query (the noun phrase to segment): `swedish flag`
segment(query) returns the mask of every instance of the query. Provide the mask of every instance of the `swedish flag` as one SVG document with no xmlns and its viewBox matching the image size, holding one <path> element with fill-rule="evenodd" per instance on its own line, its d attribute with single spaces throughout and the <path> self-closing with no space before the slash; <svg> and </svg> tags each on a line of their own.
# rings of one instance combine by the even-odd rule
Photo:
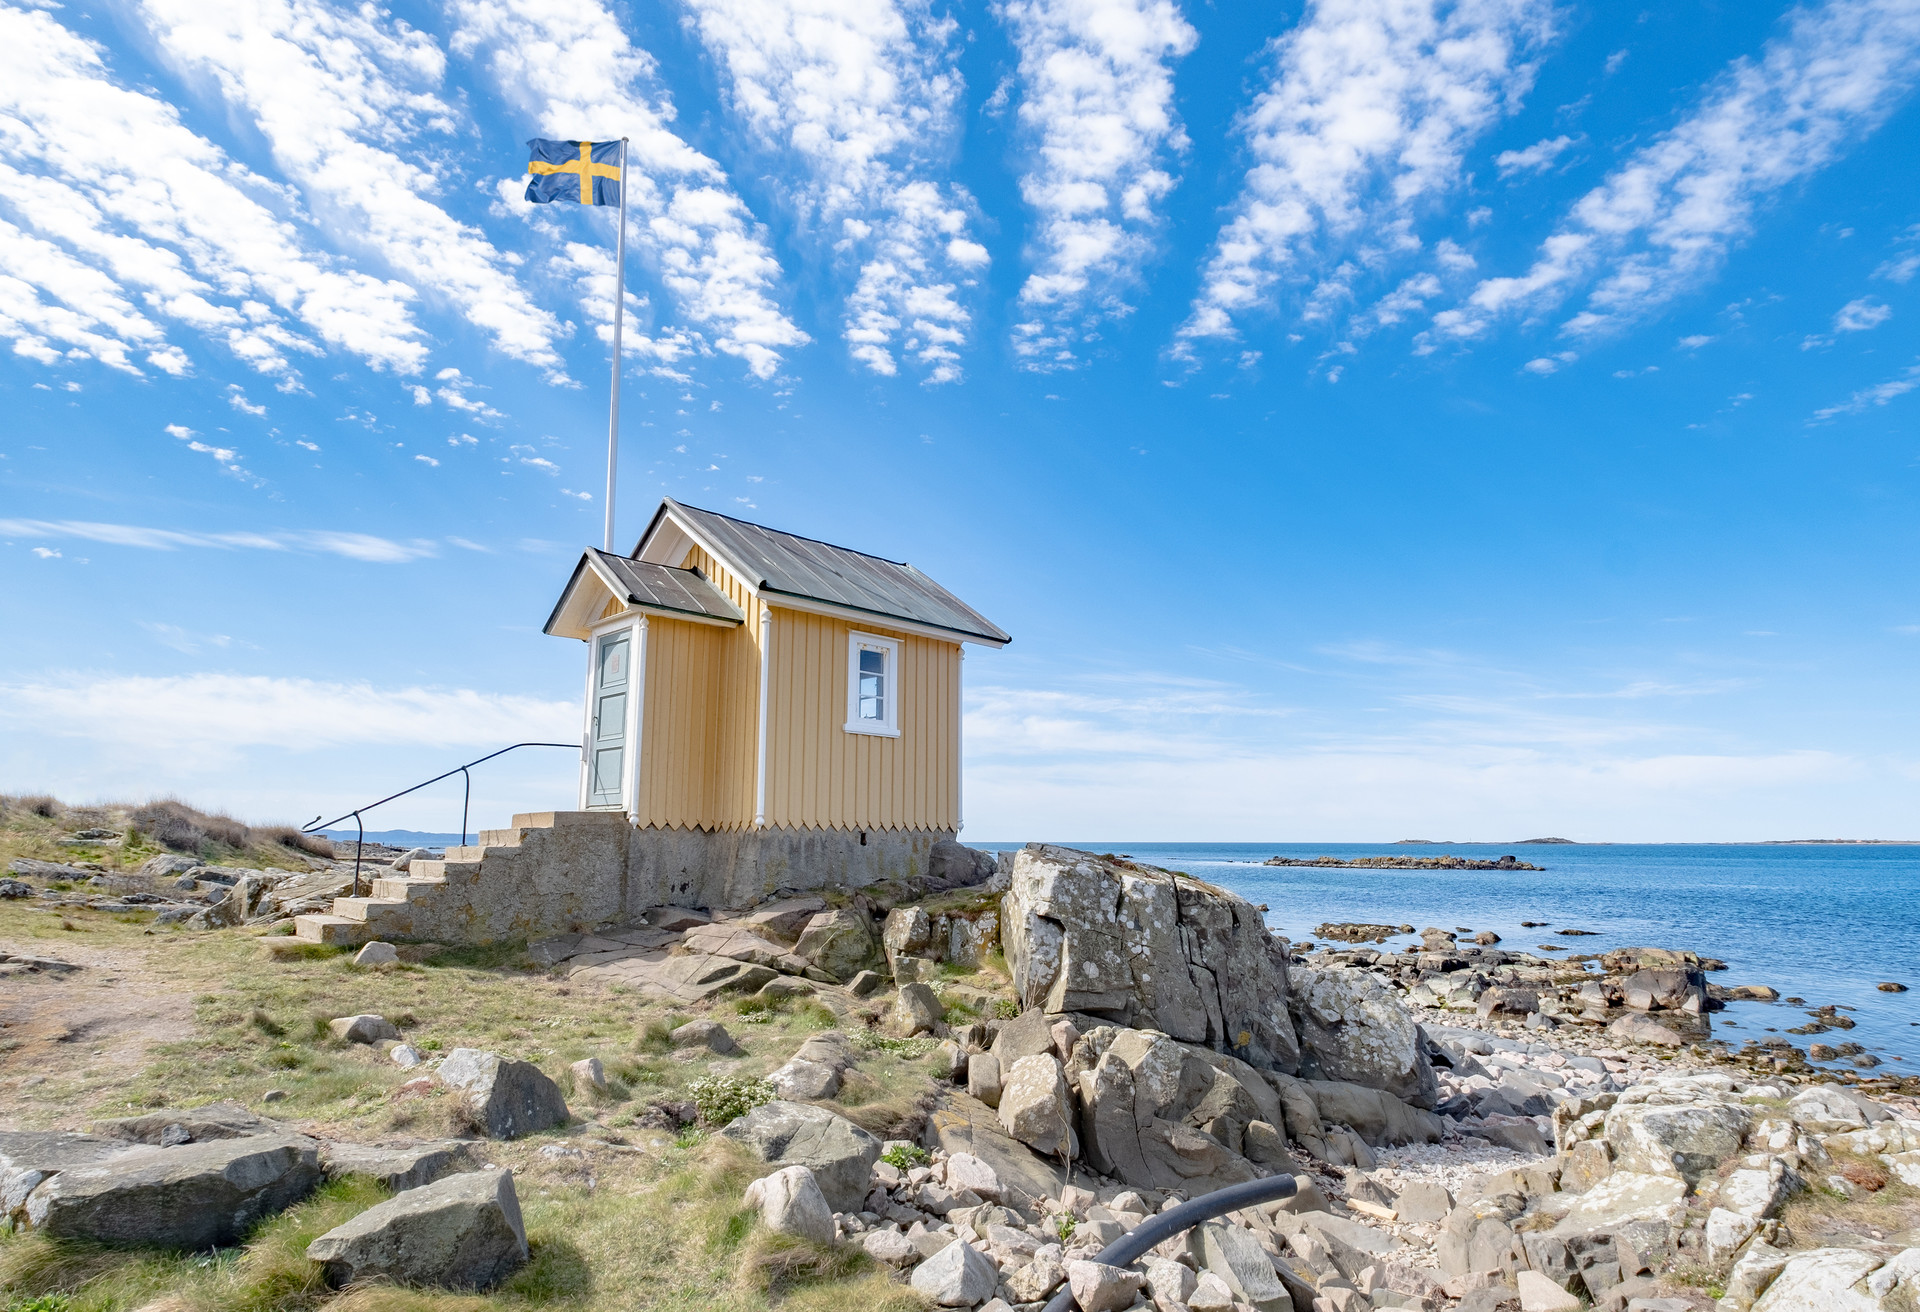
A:
<svg viewBox="0 0 1920 1312">
<path fill-rule="evenodd" d="M 621 170 L 619 164 L 622 142 L 582 142 L 533 139 L 528 144 L 532 158 L 527 168 L 533 176 L 524 195 L 528 201 L 539 203 L 558 201 L 588 205 L 620 205 Z"/>
</svg>

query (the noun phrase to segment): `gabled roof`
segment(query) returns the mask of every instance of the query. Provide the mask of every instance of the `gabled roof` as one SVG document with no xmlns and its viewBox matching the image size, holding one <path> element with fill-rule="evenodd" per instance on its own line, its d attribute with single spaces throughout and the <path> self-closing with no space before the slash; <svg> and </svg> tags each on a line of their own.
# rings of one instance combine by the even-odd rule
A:
<svg viewBox="0 0 1920 1312">
<path fill-rule="evenodd" d="M 811 604 L 799 606 L 937 630 L 956 639 L 1000 647 L 1012 640 L 1008 634 L 914 566 L 768 528 L 665 498 L 633 552 L 639 561 L 685 558 L 682 534 L 711 553 L 751 587 L 777 602 L 783 598 Z"/>
<path fill-rule="evenodd" d="M 546 625 L 545 632 L 555 636 L 585 638 L 605 603 L 594 603 L 609 592 L 627 607 L 701 622 L 734 625 L 744 624 L 744 614 L 697 569 L 678 568 L 622 557 L 594 548 L 587 548 Z"/>
</svg>

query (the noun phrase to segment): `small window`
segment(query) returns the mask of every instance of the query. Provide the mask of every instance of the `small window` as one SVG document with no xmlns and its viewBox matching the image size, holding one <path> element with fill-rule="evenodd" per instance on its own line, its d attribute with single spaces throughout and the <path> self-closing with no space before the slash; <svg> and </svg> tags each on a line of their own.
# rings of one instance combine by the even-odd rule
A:
<svg viewBox="0 0 1920 1312">
<path fill-rule="evenodd" d="M 856 632 L 850 635 L 848 666 L 848 718 L 845 728 L 847 732 L 898 737 L 898 684 L 899 641 Z"/>
</svg>

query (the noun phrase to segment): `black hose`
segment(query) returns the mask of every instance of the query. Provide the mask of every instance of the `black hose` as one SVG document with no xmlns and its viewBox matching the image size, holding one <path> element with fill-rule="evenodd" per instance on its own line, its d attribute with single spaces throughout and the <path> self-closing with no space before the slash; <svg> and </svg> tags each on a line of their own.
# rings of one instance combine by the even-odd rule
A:
<svg viewBox="0 0 1920 1312">
<path fill-rule="evenodd" d="M 1294 1176 L 1285 1174 L 1233 1185 L 1204 1195 L 1147 1219 L 1091 1260 L 1114 1267 L 1126 1267 L 1164 1241 L 1199 1224 L 1235 1210 L 1292 1197 L 1298 1190 Z M 1047 1304 L 1043 1312 L 1068 1312 L 1075 1305 L 1070 1287 L 1064 1284 Z"/>
</svg>

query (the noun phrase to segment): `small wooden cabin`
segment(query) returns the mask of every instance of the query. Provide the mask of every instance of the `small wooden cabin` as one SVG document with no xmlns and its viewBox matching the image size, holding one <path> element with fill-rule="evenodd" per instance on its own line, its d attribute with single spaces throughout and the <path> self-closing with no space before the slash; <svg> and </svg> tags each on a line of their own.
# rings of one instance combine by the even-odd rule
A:
<svg viewBox="0 0 1920 1312">
<path fill-rule="evenodd" d="M 641 829 L 722 831 L 840 831 L 927 835 L 953 835 L 962 827 L 961 700 L 963 645 L 1005 646 L 1010 636 L 915 567 L 772 529 L 665 499 L 629 557 L 589 548 L 581 557 L 544 631 L 588 644 L 579 808 L 624 813 Z"/>
</svg>

